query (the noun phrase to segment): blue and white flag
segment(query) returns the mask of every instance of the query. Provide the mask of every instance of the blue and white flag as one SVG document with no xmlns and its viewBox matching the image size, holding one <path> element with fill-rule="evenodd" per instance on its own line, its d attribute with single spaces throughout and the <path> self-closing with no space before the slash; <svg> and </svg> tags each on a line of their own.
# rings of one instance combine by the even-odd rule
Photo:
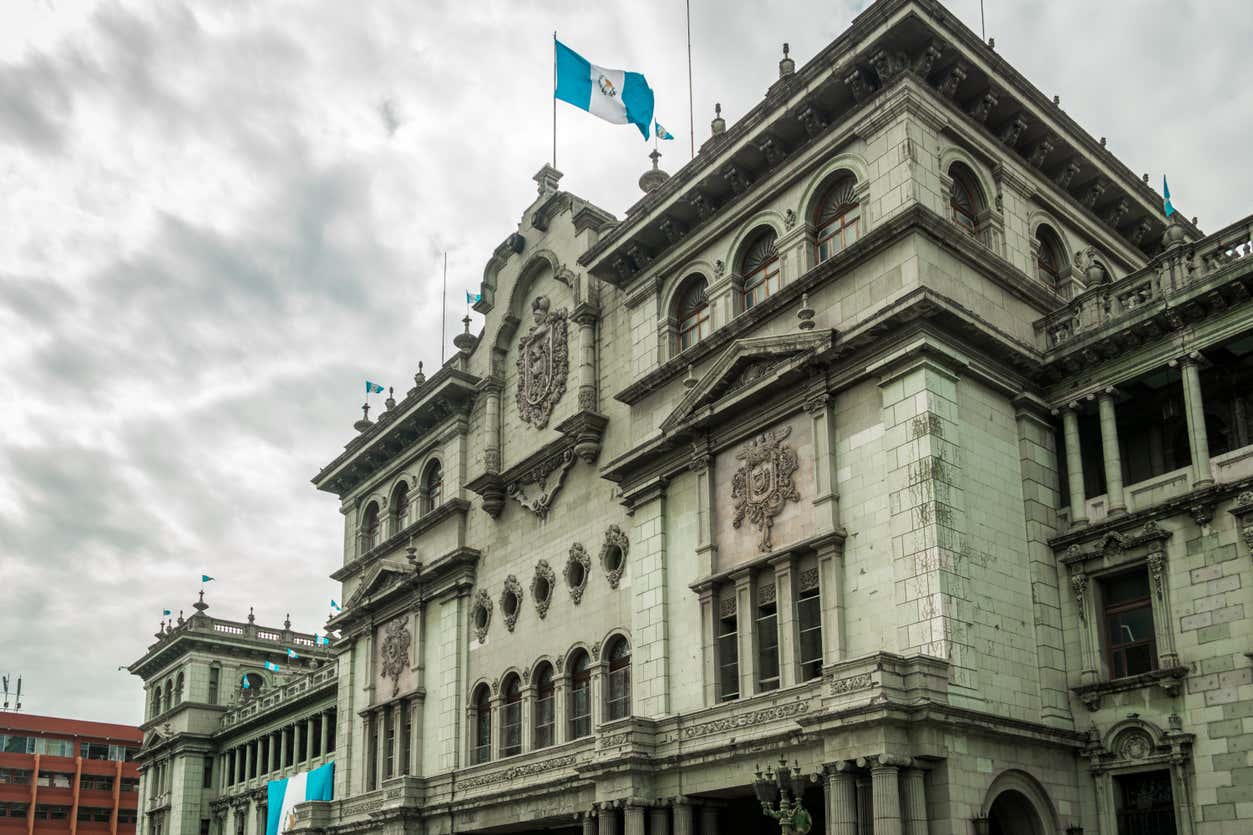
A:
<svg viewBox="0 0 1253 835">
<path fill-rule="evenodd" d="M 642 74 L 600 67 L 591 63 L 562 43 L 554 39 L 556 54 L 556 82 L 555 97 L 612 123 L 636 125 L 647 140 L 653 119 L 654 95 Z"/>
<path fill-rule="evenodd" d="M 171 616 L 172 614 L 171 610 L 169 609 L 163 609 L 163 616 Z"/>
<path fill-rule="evenodd" d="M 674 136 L 667 131 L 660 123 L 654 120 L 654 127 L 657 138 L 661 140 L 673 140 Z"/>
<path fill-rule="evenodd" d="M 264 664 L 266 670 L 273 672 L 277 672 L 280 670 L 280 666 L 277 664 L 269 661 L 265 661 Z"/>
<path fill-rule="evenodd" d="M 319 635 L 315 635 L 315 643 L 320 646 L 327 646 L 331 643 L 329 637 Z"/>
<path fill-rule="evenodd" d="M 241 689 L 252 689 L 247 675 L 245 674 L 242 678 L 241 685 Z"/>
<path fill-rule="evenodd" d="M 330 605 L 333 610 L 337 612 L 341 612 L 342 610 L 340 605 L 333 599 L 330 600 Z"/>
<path fill-rule="evenodd" d="M 466 293 L 466 302 L 469 306 L 479 302 L 482 299 L 481 294 L 467 292 Z"/>
<path fill-rule="evenodd" d="M 1165 175 L 1163 175 L 1163 205 L 1164 213 L 1167 218 L 1171 217 L 1176 211 L 1172 204 L 1170 193 Z"/>
<path fill-rule="evenodd" d="M 328 801 L 333 800 L 334 763 L 330 762 L 313 770 L 270 781 L 267 785 L 267 812 L 266 835 L 283 835 L 292 829 L 294 808 L 297 804 L 308 801 Z"/>
<path fill-rule="evenodd" d="M 367 394 L 374 393 L 382 393 L 384 390 L 384 386 L 367 380 L 365 381 L 366 391 Z"/>
<path fill-rule="evenodd" d="M 290 658 L 297 659 L 301 657 L 291 648 L 287 648 L 287 656 Z"/>
</svg>

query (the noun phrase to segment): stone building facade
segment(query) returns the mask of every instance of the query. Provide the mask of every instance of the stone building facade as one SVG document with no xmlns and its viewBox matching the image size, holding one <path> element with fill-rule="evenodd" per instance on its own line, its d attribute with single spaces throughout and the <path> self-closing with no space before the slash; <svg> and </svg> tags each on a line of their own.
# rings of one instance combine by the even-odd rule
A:
<svg viewBox="0 0 1253 835">
<path fill-rule="evenodd" d="M 479 833 L 560 830 L 594 835 L 738 835 L 771 826 L 753 795 L 757 768 L 783 759 L 807 778 L 803 797 L 815 827 L 831 835 L 1013 835 L 1069 832 L 1235 835 L 1253 822 L 1253 600 L 1253 455 L 1250 219 L 1207 236 L 1181 217 L 1164 218 L 1157 194 L 934 0 L 878 0 L 803 68 L 785 56 L 763 101 L 731 126 L 718 114 L 697 157 L 672 177 L 655 168 L 640 179 L 646 195 L 620 219 L 559 187 L 560 173 L 546 165 L 536 176 L 538 196 L 488 261 L 481 287 L 482 332 L 457 336 L 457 355 L 370 421 L 314 481 L 339 499 L 344 522 L 343 611 L 333 621 L 336 800 L 298 807 L 299 832 Z M 252 777 L 216 797 L 244 798 L 261 783 Z"/>
</svg>

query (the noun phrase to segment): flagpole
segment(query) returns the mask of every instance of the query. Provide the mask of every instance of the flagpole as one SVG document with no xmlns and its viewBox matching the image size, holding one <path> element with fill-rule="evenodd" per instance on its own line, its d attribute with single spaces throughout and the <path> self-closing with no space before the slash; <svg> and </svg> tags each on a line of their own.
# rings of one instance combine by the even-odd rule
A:
<svg viewBox="0 0 1253 835">
<path fill-rule="evenodd" d="M 447 255 L 446 250 L 444 252 L 441 309 L 442 314 L 441 321 L 441 368 L 445 362 L 446 339 L 446 290 L 447 268 Z"/>
<path fill-rule="evenodd" d="M 554 29 L 553 38 L 554 42 L 553 57 L 552 122 L 552 167 L 556 170 L 557 150 L 557 140 L 556 136 L 557 122 L 556 94 L 557 82 L 557 57 L 556 53 L 557 43 L 557 31 Z"/>
<path fill-rule="evenodd" d="M 689 128 L 690 156 L 694 159 L 694 124 L 691 46 L 690 4 L 690 0 L 686 0 L 687 55 L 689 90 Z"/>
</svg>

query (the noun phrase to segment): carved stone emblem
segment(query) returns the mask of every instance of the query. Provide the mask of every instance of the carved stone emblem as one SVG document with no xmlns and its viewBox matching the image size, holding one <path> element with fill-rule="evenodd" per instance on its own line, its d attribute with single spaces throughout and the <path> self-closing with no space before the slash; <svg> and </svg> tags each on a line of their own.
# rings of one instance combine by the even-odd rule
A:
<svg viewBox="0 0 1253 835">
<path fill-rule="evenodd" d="M 381 671 L 384 676 L 391 679 L 393 684 L 393 697 L 399 693 L 399 677 L 407 661 L 412 638 L 403 616 L 391 622 L 385 627 L 384 636 L 380 650 Z"/>
<path fill-rule="evenodd" d="M 1153 747 L 1152 742 L 1148 735 L 1141 730 L 1129 730 L 1120 735 L 1115 752 L 1118 757 L 1125 760 L 1138 760 L 1147 757 L 1151 752 Z"/>
<path fill-rule="evenodd" d="M 545 427 L 555 406 L 565 391 L 568 371 L 567 310 L 551 311 L 549 298 L 539 295 L 532 303 L 532 311 L 535 321 L 528 334 L 520 339 L 517 361 L 517 403 L 522 419 L 538 428 Z"/>
<path fill-rule="evenodd" d="M 574 449 L 566 449 L 561 454 L 553 456 L 538 464 L 506 486 L 506 492 L 524 508 L 541 518 L 545 518 L 564 480 L 566 474 L 575 461 Z"/>
<path fill-rule="evenodd" d="M 629 539 L 619 526 L 611 524 L 605 533 L 605 539 L 600 554 L 601 563 L 611 588 L 617 588 L 623 573 L 629 548 Z"/>
<path fill-rule="evenodd" d="M 574 543 L 569 550 L 569 556 L 563 573 L 574 603 L 578 605 L 586 588 L 588 576 L 590 572 L 591 559 L 583 545 L 579 543 Z"/>
<path fill-rule="evenodd" d="M 782 443 L 790 434 L 791 426 L 784 427 L 765 433 L 749 442 L 748 446 L 735 454 L 741 463 L 732 480 L 732 500 L 734 508 L 733 526 L 738 529 L 745 518 L 760 532 L 758 546 L 761 551 L 768 551 L 772 548 L 771 535 L 774 519 L 783 509 L 787 501 L 799 501 L 800 495 L 792 479 L 800 464 L 795 449 Z"/>
</svg>

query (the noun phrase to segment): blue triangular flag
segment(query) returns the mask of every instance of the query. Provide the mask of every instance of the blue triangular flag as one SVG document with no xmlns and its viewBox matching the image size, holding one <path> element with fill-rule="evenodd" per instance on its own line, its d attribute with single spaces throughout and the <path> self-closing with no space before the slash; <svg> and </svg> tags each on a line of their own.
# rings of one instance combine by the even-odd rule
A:
<svg viewBox="0 0 1253 835">
<path fill-rule="evenodd" d="M 315 640 L 316 644 L 321 646 L 325 646 L 330 644 L 330 640 L 327 636 L 315 635 Z"/>
<path fill-rule="evenodd" d="M 1164 213 L 1167 218 L 1171 217 L 1176 211 L 1172 204 L 1170 193 L 1165 175 L 1163 175 L 1163 207 Z"/>
<path fill-rule="evenodd" d="M 667 131 L 659 122 L 654 121 L 655 132 L 658 139 L 663 140 L 673 140 L 674 136 Z"/>
<path fill-rule="evenodd" d="M 208 575 L 202 574 L 201 581 L 203 583 L 215 580 L 214 577 Z"/>
<path fill-rule="evenodd" d="M 169 609 L 163 609 L 163 616 L 171 616 L 173 612 Z"/>
<path fill-rule="evenodd" d="M 340 606 L 334 599 L 330 600 L 330 605 L 333 610 L 337 612 L 343 611 Z"/>
<path fill-rule="evenodd" d="M 250 683 L 246 674 L 242 678 L 241 689 L 250 689 L 251 687 Z"/>
<path fill-rule="evenodd" d="M 384 390 L 384 386 L 367 380 L 365 381 L 366 391 L 367 394 L 374 393 L 382 393 Z"/>
</svg>

